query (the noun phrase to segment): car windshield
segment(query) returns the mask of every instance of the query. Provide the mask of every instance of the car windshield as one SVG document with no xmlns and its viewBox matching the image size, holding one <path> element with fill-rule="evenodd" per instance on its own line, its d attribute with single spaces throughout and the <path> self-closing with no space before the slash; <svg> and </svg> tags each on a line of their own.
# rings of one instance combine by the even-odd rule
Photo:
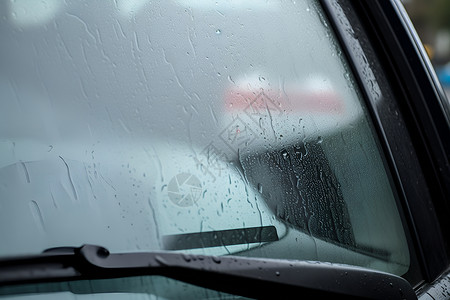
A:
<svg viewBox="0 0 450 300">
<path fill-rule="evenodd" d="M 377 138 L 355 79 L 329 23 L 317 1 L 201 0 L 29 1 L 17 0 L 0 2 L 0 256 L 39 253 L 48 248 L 62 246 L 101 245 L 113 252 L 127 252 L 160 250 L 213 255 L 236 255 L 336 262 L 372 268 L 400 275 L 408 272 L 410 257 L 393 187 Z M 373 81 L 373 92 L 381 96 L 380 88 Z"/>
</svg>

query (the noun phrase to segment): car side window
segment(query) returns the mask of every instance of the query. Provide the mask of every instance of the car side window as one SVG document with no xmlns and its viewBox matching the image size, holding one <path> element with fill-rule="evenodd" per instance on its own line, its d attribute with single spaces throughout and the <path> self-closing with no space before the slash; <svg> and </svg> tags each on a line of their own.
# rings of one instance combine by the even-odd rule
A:
<svg viewBox="0 0 450 300">
<path fill-rule="evenodd" d="M 378 139 L 356 80 L 329 23 L 317 1 L 250 1 L 163 0 L 159 1 L 123 1 L 92 3 L 69 2 L 38 8 L 28 15 L 17 2 L 6 3 L 0 15 L 1 66 L 0 71 L 0 192 L 0 256 L 31 253 L 63 245 L 100 244 L 113 251 L 162 250 L 210 254 L 327 261 L 369 267 L 403 276 L 410 267 L 410 256 L 404 229 L 396 202 L 397 195 Z M 374 81 L 374 92 L 380 92 Z"/>
</svg>

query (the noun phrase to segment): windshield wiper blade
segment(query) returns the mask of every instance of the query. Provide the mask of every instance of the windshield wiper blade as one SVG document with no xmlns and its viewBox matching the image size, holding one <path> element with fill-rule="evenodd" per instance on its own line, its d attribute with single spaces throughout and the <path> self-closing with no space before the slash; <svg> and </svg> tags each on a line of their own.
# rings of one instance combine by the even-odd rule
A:
<svg viewBox="0 0 450 300">
<path fill-rule="evenodd" d="M 66 247 L 49 249 L 40 255 L 19 257 L 0 260 L 0 286 L 30 283 L 118 278 L 134 276 L 159 275 L 203 287 L 237 295 L 253 298 L 282 298 L 296 296 L 307 297 L 329 296 L 334 298 L 409 299 L 416 299 L 416 295 L 407 281 L 400 277 L 382 272 L 356 267 L 327 263 L 241 257 L 235 256 L 211 256 L 166 252 L 123 253 L 113 254 L 101 246 L 85 245 L 79 248 Z"/>
</svg>

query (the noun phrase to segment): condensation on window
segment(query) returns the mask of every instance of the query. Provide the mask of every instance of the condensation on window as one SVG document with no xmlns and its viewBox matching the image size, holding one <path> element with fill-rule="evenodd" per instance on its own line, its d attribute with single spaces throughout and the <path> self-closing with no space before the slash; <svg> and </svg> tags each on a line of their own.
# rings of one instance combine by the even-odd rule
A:
<svg viewBox="0 0 450 300">
<path fill-rule="evenodd" d="M 0 182 L 0 255 L 10 255 L 40 252 L 44 249 L 64 245 L 99 244 L 113 251 L 140 251 L 163 250 L 222 255 L 228 254 L 337 262 L 363 266 L 400 274 L 409 270 L 409 254 L 393 191 L 383 164 L 383 157 L 353 76 L 327 20 L 316 1 L 190 1 L 186 0 L 158 1 L 33 1 L 0 2 Z"/>
</svg>

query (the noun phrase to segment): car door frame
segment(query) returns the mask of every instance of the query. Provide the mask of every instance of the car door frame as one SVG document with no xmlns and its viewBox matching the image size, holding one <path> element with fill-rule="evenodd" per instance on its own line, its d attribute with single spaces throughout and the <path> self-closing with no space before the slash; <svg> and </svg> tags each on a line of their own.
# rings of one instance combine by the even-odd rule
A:
<svg viewBox="0 0 450 300">
<path fill-rule="evenodd" d="M 411 283 L 419 295 L 441 276 L 445 280 L 449 267 L 449 230 L 450 168 L 448 151 L 450 147 L 450 105 L 421 43 L 400 1 L 378 1 L 320 0 L 325 12 L 341 44 L 361 89 L 381 143 L 393 181 L 399 194 L 399 205 L 404 214 L 404 221 L 411 236 L 411 247 L 417 258 L 417 266 L 410 267 L 420 269 L 421 275 L 405 276 Z"/>
</svg>

